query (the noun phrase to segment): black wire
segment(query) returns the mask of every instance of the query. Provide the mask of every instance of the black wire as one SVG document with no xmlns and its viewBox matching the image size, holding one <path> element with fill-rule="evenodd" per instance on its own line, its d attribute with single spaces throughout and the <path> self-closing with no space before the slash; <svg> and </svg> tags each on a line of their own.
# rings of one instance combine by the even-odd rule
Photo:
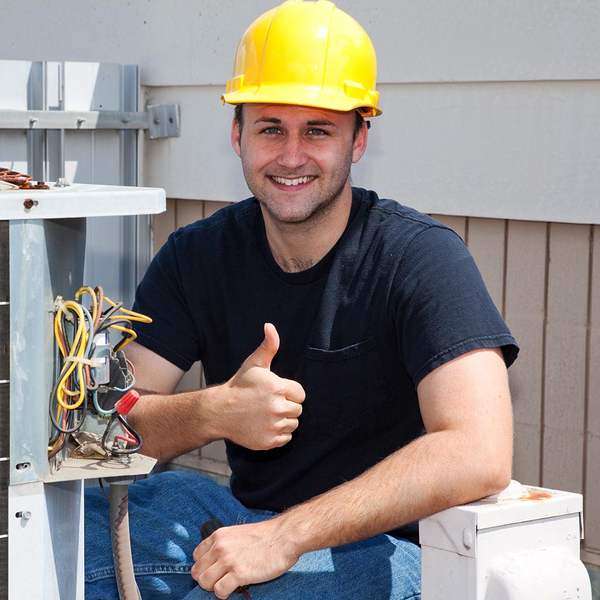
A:
<svg viewBox="0 0 600 600">
<path fill-rule="evenodd" d="M 84 421 L 87 410 L 87 403 L 85 400 L 81 406 L 83 408 L 73 409 L 66 409 L 61 406 L 62 410 L 68 410 L 67 419 L 68 424 L 72 423 L 74 419 L 74 411 L 81 411 L 81 416 L 79 420 L 75 425 L 68 429 L 63 429 L 62 426 L 57 423 L 54 413 L 58 403 L 54 401 L 57 387 L 57 383 L 53 389 L 50 404 L 50 408 L 49 412 L 52 424 L 57 431 L 65 434 L 74 433 L 80 429 Z"/>
<path fill-rule="evenodd" d="M 58 423 L 54 413 L 58 413 L 59 404 L 56 396 L 59 384 L 69 366 L 65 361 L 51 393 L 49 405 L 50 418 L 55 431 L 49 442 L 51 444 L 56 443 L 62 434 L 64 437 L 60 449 L 67 443 L 68 435 L 74 433 L 80 429 L 84 422 L 87 412 L 91 394 L 100 387 L 94 375 L 94 369 L 89 369 L 80 381 L 78 373 L 79 369 L 74 369 L 68 379 L 71 391 L 83 391 L 86 397 L 83 403 L 76 409 L 67 409 L 62 406 L 59 414 L 61 422 L 64 414 L 62 411 L 67 410 L 65 427 Z M 114 412 L 102 436 L 102 446 L 109 454 L 118 455 L 127 455 L 135 453 L 141 448 L 142 442 L 141 436 L 131 427 L 123 416 Z M 74 321 L 69 321 L 66 314 L 61 313 L 61 326 L 65 356 L 63 358 L 75 355 L 83 342 L 83 336 L 79 341 L 78 347 L 74 347 L 75 334 L 78 328 L 79 316 L 73 309 L 67 309 L 74 316 Z M 107 331 L 115 325 L 123 326 L 128 329 L 132 328 L 132 322 L 125 317 L 110 320 L 121 308 L 124 303 L 120 302 L 114 306 L 110 306 L 100 317 L 95 331 L 89 333 L 94 335 Z M 108 445 L 108 438 L 110 431 L 118 421 L 128 434 L 138 442 L 130 448 L 120 448 L 115 444 Z M 115 351 L 119 350 L 126 342 L 135 336 L 123 332 L 122 337 L 114 347 Z M 133 374 L 127 369 L 126 378 L 128 386 L 133 379 Z M 96 345 L 92 342 L 90 356 Z M 80 418 L 75 422 L 75 412 Z"/>
<path fill-rule="evenodd" d="M 127 455 L 135 453 L 141 448 L 142 442 L 141 436 L 129 425 L 124 416 L 121 415 L 115 411 L 111 417 L 110 421 L 106 428 L 102 438 L 102 446 L 109 454 L 118 455 Z M 137 443 L 133 448 L 118 448 L 114 443 L 109 447 L 107 444 L 107 439 L 110 431 L 117 420 L 125 427 L 126 431 L 132 435 L 136 439 Z"/>
<path fill-rule="evenodd" d="M 101 316 L 99 320 L 97 331 L 99 331 L 101 326 L 104 326 L 106 321 L 117 312 L 120 310 L 123 304 L 124 303 L 120 302 L 113 307 L 109 307 Z"/>
<path fill-rule="evenodd" d="M 131 330 L 133 326 L 131 321 L 125 317 L 118 319 L 101 319 L 96 332 L 97 333 L 108 331 L 112 326 L 117 325 L 121 325 Z M 115 344 L 114 349 L 116 351 L 122 348 L 125 343 L 134 336 L 126 334 L 126 332 L 121 332 L 124 336 Z M 119 309 L 123 303 L 119 303 L 118 305 Z"/>
<path fill-rule="evenodd" d="M 98 479 L 101 490 L 106 499 L 110 501 L 109 495 L 106 492 L 104 485 L 103 479 L 101 478 Z"/>
</svg>

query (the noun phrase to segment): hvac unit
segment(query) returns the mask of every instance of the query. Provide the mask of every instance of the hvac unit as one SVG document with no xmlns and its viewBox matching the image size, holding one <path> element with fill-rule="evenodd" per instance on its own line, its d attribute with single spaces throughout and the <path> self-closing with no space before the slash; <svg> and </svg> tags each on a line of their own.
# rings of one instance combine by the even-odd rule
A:
<svg viewBox="0 0 600 600">
<path fill-rule="evenodd" d="M 90 217 L 153 214 L 165 210 L 165 192 L 159 189 L 75 184 L 67 187 L 38 190 L 13 189 L 0 192 L 0 533 L 0 599 L 83 600 L 83 480 L 88 478 L 126 476 L 149 472 L 155 461 L 136 454 L 129 460 L 75 459 L 66 445 L 49 460 L 49 445 L 53 430 L 50 418 L 49 404 L 63 360 L 55 342 L 54 324 L 57 298 L 73 299 L 84 283 L 94 286 L 93 282 L 83 282 L 86 222 Z M 102 356 L 93 364 L 100 365 Z"/>
</svg>

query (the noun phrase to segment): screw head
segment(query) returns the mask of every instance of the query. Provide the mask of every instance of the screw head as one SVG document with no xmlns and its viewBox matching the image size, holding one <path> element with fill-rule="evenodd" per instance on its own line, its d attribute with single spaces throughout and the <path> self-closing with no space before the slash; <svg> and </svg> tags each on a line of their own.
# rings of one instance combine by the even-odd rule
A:
<svg viewBox="0 0 600 600">
<path fill-rule="evenodd" d="M 470 550 L 473 546 L 473 536 L 472 532 L 468 529 L 464 529 L 462 533 L 462 539 L 464 547 L 468 550 Z"/>
</svg>

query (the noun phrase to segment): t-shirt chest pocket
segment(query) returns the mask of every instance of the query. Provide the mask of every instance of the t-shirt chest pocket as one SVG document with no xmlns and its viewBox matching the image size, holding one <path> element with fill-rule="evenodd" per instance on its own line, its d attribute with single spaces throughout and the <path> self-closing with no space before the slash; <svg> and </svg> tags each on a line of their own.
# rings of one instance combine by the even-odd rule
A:
<svg viewBox="0 0 600 600">
<path fill-rule="evenodd" d="M 306 390 L 307 396 L 304 406 L 303 417 L 326 431 L 349 431 L 357 426 L 386 399 L 385 387 L 381 364 L 375 338 L 371 337 L 367 339 L 340 349 L 327 350 L 309 346 L 306 352 L 301 380 Z"/>
</svg>

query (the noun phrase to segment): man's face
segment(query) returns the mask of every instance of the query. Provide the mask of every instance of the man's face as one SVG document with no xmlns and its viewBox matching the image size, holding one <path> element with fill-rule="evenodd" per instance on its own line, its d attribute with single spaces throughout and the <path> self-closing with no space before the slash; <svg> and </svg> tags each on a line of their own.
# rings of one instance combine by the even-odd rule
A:
<svg viewBox="0 0 600 600">
<path fill-rule="evenodd" d="M 351 195 L 349 178 L 351 165 L 360 159 L 366 148 L 366 126 L 354 137 L 355 112 L 342 112 L 306 107 L 271 104 L 246 104 L 244 108 L 243 131 L 235 120 L 232 126 L 231 142 L 234 149 L 241 158 L 244 175 L 248 186 L 263 208 L 272 219 L 280 223 L 303 223 L 329 213 L 344 197 L 350 203 Z"/>
</svg>

